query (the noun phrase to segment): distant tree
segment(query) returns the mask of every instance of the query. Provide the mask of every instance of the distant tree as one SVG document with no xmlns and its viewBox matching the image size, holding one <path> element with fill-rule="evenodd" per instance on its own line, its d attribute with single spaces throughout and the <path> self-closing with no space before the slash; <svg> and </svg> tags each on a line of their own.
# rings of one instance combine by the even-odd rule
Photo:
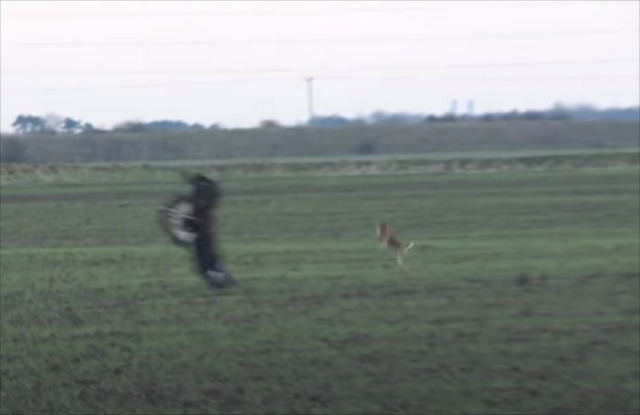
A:
<svg viewBox="0 0 640 415">
<path fill-rule="evenodd" d="M 357 117 L 350 120 L 350 125 L 355 126 L 363 126 L 367 125 L 367 121 L 366 118 L 361 117 Z"/>
<path fill-rule="evenodd" d="M 108 129 L 98 128 L 94 126 L 90 123 L 85 123 L 83 133 L 90 134 L 105 134 L 109 132 L 109 130 Z"/>
<path fill-rule="evenodd" d="M 454 122 L 458 121 L 458 117 L 454 114 L 446 114 L 440 117 L 439 116 L 439 121 L 442 122 Z"/>
<path fill-rule="evenodd" d="M 273 120 L 262 120 L 260 124 L 260 128 L 267 129 L 269 129 L 280 128 L 281 126 L 277 121 Z"/>
<path fill-rule="evenodd" d="M 543 112 L 537 111 L 525 111 L 522 115 L 522 119 L 529 121 L 542 120 L 545 118 L 545 114 Z"/>
<path fill-rule="evenodd" d="M 479 116 L 478 119 L 483 122 L 491 122 L 496 120 L 496 117 L 492 114 L 483 114 Z"/>
<path fill-rule="evenodd" d="M 55 134 L 59 132 L 64 132 L 65 117 L 53 113 L 49 113 L 44 116 L 45 126 L 44 132 L 51 134 Z"/>
<path fill-rule="evenodd" d="M 43 117 L 28 115 L 19 115 L 14 121 L 12 125 L 17 134 L 47 134 L 68 133 L 72 134 L 84 132 L 92 130 L 93 126 L 89 123 L 82 123 L 81 121 L 68 117 L 64 117 L 54 114 L 48 114 Z"/>
<path fill-rule="evenodd" d="M 64 132 L 72 134 L 84 131 L 84 126 L 81 121 L 76 120 L 68 117 L 65 117 L 62 124 L 62 129 Z"/>
<path fill-rule="evenodd" d="M 11 126 L 17 134 L 23 134 L 27 132 L 28 132 L 29 127 L 29 123 L 27 121 L 27 117 L 22 114 L 18 115 L 14 121 Z"/>
<path fill-rule="evenodd" d="M 44 131 L 46 126 L 46 122 L 44 118 L 36 116 L 28 115 L 19 115 L 12 124 L 12 126 L 18 134 L 29 134 L 40 133 Z"/>
<path fill-rule="evenodd" d="M 186 131 L 192 128 L 188 123 L 178 120 L 158 120 L 156 121 L 152 121 L 146 124 L 146 129 L 149 131 L 169 131 L 173 132 Z"/>
<path fill-rule="evenodd" d="M 147 131 L 147 126 L 145 123 L 137 121 L 127 121 L 118 124 L 113 127 L 111 131 L 117 132 L 132 133 L 136 133 L 143 132 Z"/>
<path fill-rule="evenodd" d="M 317 116 L 312 118 L 308 121 L 307 125 L 313 127 L 344 127 L 349 125 L 353 122 L 345 117 L 337 115 L 332 115 L 330 116 Z"/>
<path fill-rule="evenodd" d="M 198 123 L 190 124 L 184 121 L 178 120 L 156 120 L 146 123 L 135 121 L 130 121 L 119 124 L 114 128 L 114 131 L 127 132 L 140 132 L 144 131 L 159 132 L 172 132 L 195 131 L 200 131 L 206 129 L 206 127 Z"/>
<path fill-rule="evenodd" d="M 445 114 L 441 116 L 430 114 L 424 120 L 425 122 L 430 123 L 456 122 L 462 119 L 453 114 Z"/>
<path fill-rule="evenodd" d="M 556 102 L 551 109 L 546 112 L 548 119 L 557 120 L 569 119 L 570 118 L 568 109 L 565 105 L 560 102 Z"/>
<path fill-rule="evenodd" d="M 375 125 L 404 125 L 419 124 L 423 122 L 425 118 L 425 114 L 402 113 L 404 112 L 394 113 L 387 112 L 381 111 L 377 111 L 368 116 L 368 123 Z"/>
<path fill-rule="evenodd" d="M 557 119 L 560 112 L 567 115 L 572 119 L 584 121 L 601 120 L 636 121 L 636 122 L 640 121 L 640 107 L 616 108 L 605 108 L 601 109 L 588 104 L 564 105 L 561 110 L 556 109 L 555 116 Z"/>
</svg>

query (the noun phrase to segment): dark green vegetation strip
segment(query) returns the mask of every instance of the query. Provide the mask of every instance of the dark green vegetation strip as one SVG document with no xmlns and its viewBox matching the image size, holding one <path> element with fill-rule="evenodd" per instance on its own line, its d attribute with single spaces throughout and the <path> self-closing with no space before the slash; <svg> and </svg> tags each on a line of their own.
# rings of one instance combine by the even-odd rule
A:
<svg viewBox="0 0 640 415">
<path fill-rule="evenodd" d="M 127 182 L 129 186 L 136 184 L 154 185 L 160 182 L 177 182 L 180 171 L 196 171 L 226 179 L 274 176 L 280 177 L 327 176 L 383 175 L 417 173 L 488 172 L 549 171 L 594 168 L 636 168 L 640 163 L 640 150 L 626 150 L 595 152 L 582 152 L 558 154 L 522 154 L 510 156 L 503 154 L 493 156 L 483 155 L 450 155 L 446 158 L 430 157 L 381 157 L 356 159 L 332 158 L 313 161 L 281 160 L 207 162 L 198 164 L 101 164 L 7 165 L 0 166 L 0 182 L 3 186 L 0 194 L 21 192 L 20 185 L 45 184 L 49 185 L 78 184 L 92 185 L 116 182 Z"/>
<path fill-rule="evenodd" d="M 287 128 L 207 131 L 190 133 L 153 133 L 31 137 L 3 135 L 0 139 L 0 152 L 3 161 L 37 163 L 68 163 L 123 162 L 217 159 L 305 157 L 343 157 L 356 155 L 431 154 L 458 152 L 476 152 L 541 151 L 637 148 L 640 140 L 639 122 L 594 121 L 590 122 L 556 121 L 491 122 L 471 122 L 402 126 L 372 126 L 345 128 Z"/>
<path fill-rule="evenodd" d="M 640 412 L 640 280 L 639 237 L 640 181 L 637 168 L 614 170 L 580 170 L 508 173 L 383 175 L 338 177 L 234 178 L 224 182 L 221 236 L 225 252 L 240 284 L 227 292 L 212 292 L 190 271 L 188 253 L 170 245 L 157 228 L 153 212 L 159 202 L 181 188 L 172 176 L 140 181 L 105 182 L 94 188 L 86 185 L 17 186 L 0 201 L 0 412 L 4 414 L 299 413 L 380 413 L 627 414 Z M 389 219 L 403 238 L 417 243 L 407 256 L 407 273 L 398 273 L 392 253 L 378 250 L 373 223 Z"/>
</svg>

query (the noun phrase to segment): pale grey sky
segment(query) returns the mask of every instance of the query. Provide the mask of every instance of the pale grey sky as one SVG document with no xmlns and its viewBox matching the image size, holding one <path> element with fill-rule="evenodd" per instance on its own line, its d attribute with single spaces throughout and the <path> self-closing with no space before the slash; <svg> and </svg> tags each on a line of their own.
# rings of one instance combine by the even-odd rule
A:
<svg viewBox="0 0 640 415">
<path fill-rule="evenodd" d="M 640 10 L 638 1 L 460 1 L 450 2 L 428 1 L 278 1 L 210 1 L 102 1 L 1 1 L 1 129 L 6 132 L 18 113 L 41 115 L 52 113 L 79 118 L 107 128 L 122 120 L 179 119 L 207 124 L 219 122 L 227 126 L 252 126 L 264 119 L 275 119 L 288 124 L 305 121 L 307 114 L 305 77 L 314 76 L 315 113 L 353 116 L 378 110 L 443 113 L 454 98 L 464 110 L 467 99 L 474 99 L 477 112 L 485 111 L 548 107 L 556 101 L 571 103 L 587 102 L 602 106 L 639 105 Z"/>
</svg>

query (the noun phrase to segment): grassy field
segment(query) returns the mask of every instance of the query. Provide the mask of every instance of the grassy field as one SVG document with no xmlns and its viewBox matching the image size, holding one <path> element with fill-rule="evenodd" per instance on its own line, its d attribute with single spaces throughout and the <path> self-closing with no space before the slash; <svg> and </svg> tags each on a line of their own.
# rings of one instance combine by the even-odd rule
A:
<svg viewBox="0 0 640 415">
<path fill-rule="evenodd" d="M 264 414 L 268 413 L 383 414 L 640 414 L 640 235 L 640 180 L 637 162 L 614 169 L 590 168 L 497 171 L 332 175 L 278 177 L 259 171 L 253 175 L 225 175 L 220 240 L 238 285 L 226 291 L 211 291 L 191 270 L 188 252 L 171 245 L 156 226 L 154 211 L 159 203 L 183 189 L 173 172 L 136 174 L 92 174 L 89 167 L 73 180 L 50 181 L 34 170 L 2 186 L 0 204 L 0 413 L 8 415 L 53 413 L 76 414 Z M 392 253 L 378 250 L 373 224 L 378 220 L 389 220 L 402 237 L 417 244 L 408 254 L 406 272 L 398 272 Z"/>
<path fill-rule="evenodd" d="M 158 183 L 175 180 L 181 171 L 197 171 L 224 179 L 244 177 L 248 178 L 265 175 L 279 177 L 340 176 L 421 173 L 470 173 L 494 171 L 510 172 L 529 171 L 558 171 L 565 170 L 639 167 L 640 163 L 640 150 L 636 148 L 612 150 L 586 150 L 539 152 L 531 151 L 505 152 L 447 153 L 442 154 L 377 156 L 318 158 L 246 159 L 241 160 L 162 162 L 138 163 L 116 163 L 35 165 L 31 164 L 0 164 L 0 184 L 15 186 L 50 184 L 77 184 L 88 183 L 92 186 L 98 183 L 107 184 L 118 182 Z"/>
</svg>

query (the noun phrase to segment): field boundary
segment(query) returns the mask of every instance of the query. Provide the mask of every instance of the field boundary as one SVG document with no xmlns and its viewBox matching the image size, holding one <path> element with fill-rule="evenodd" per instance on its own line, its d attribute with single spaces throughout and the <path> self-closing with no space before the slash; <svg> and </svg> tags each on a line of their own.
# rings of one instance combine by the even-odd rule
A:
<svg viewBox="0 0 640 415">
<path fill-rule="evenodd" d="M 249 162 L 221 163 L 212 161 L 206 164 L 193 165 L 187 164 L 183 165 L 175 163 L 167 165 L 139 164 L 107 164 L 85 165 L 74 164 L 16 165 L 0 165 L 0 185 L 7 186 L 33 184 L 91 183 L 116 182 L 152 182 L 165 180 L 174 181 L 179 177 L 177 172 L 191 170 L 217 177 L 285 177 L 417 174 L 540 171 L 587 169 L 636 168 L 640 165 L 640 151 L 625 150 L 620 152 L 589 153 L 554 155 L 541 155 L 506 157 L 468 157 L 440 159 L 430 159 L 422 157 L 410 158 L 386 158 L 365 160 L 336 158 L 311 163 L 296 161 L 283 162 L 266 160 Z"/>
</svg>

